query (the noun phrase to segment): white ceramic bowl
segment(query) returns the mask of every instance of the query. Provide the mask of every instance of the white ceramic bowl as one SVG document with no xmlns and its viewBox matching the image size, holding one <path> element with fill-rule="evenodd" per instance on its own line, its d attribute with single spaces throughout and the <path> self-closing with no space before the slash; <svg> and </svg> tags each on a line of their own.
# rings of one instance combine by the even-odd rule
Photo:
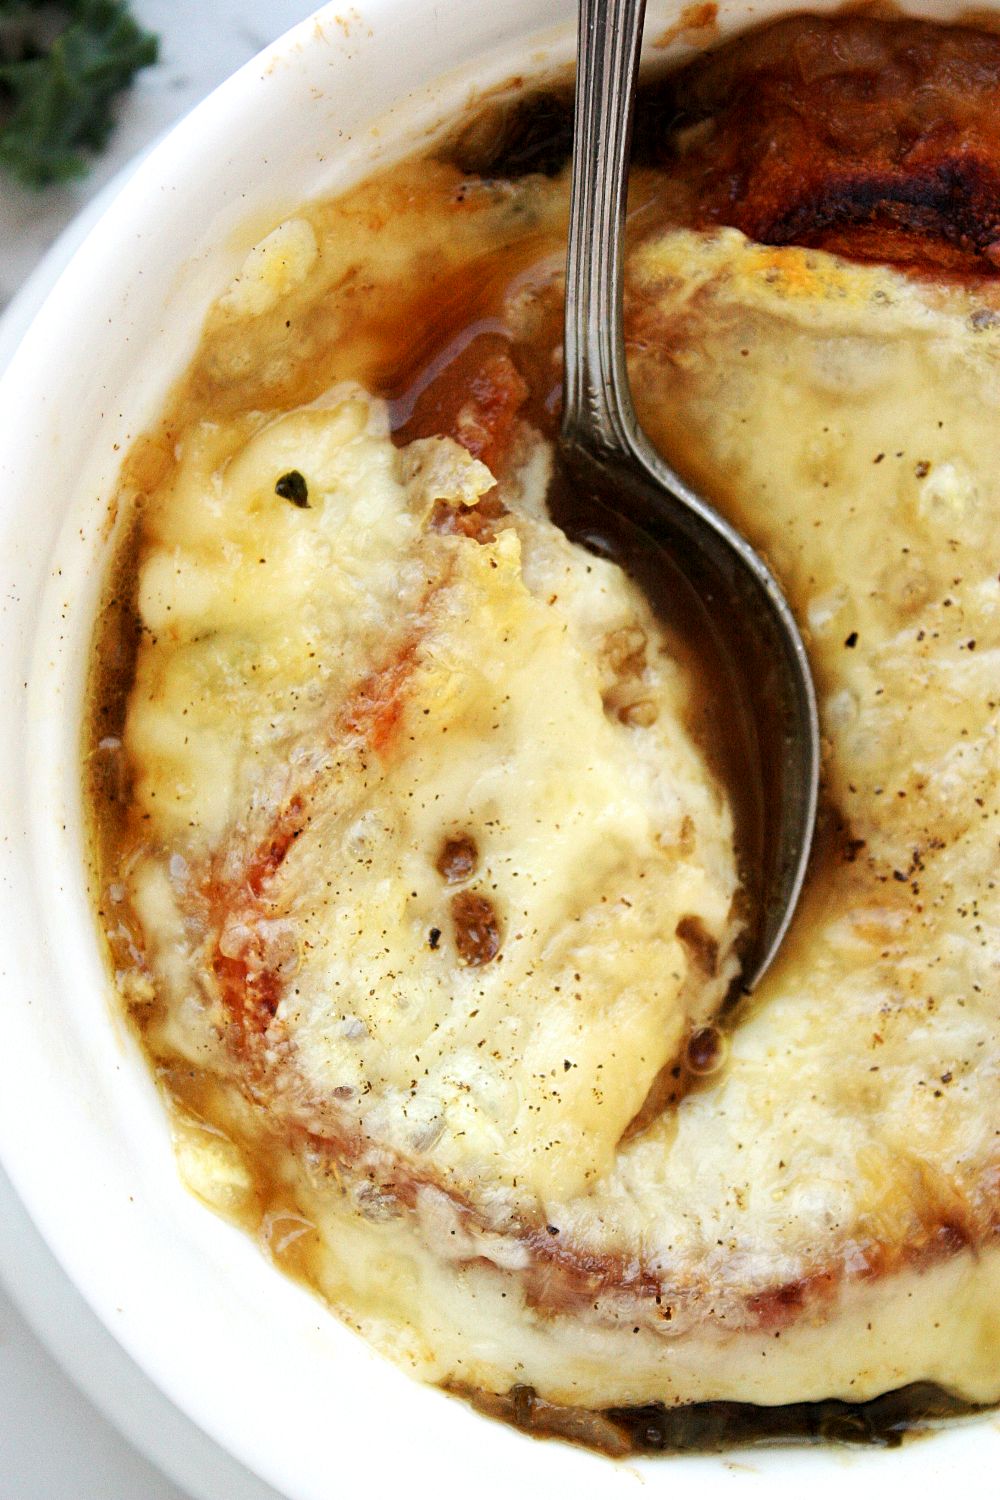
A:
<svg viewBox="0 0 1000 1500">
<path fill-rule="evenodd" d="M 149 422 L 193 350 L 204 313 L 259 232 L 305 198 L 334 191 L 413 146 L 480 91 L 514 75 L 562 66 L 573 53 L 573 0 L 360 0 L 362 10 L 328 8 L 294 30 L 215 93 L 148 157 L 73 257 L 0 381 L 0 968 L 0 1156 L 28 1209 L 66 1271 L 116 1337 L 173 1401 L 245 1464 L 295 1500 L 325 1500 L 334 1495 L 473 1491 L 484 1500 L 521 1490 L 529 1494 L 718 1496 L 766 1490 L 772 1496 L 882 1495 L 895 1484 L 920 1494 L 945 1481 L 971 1496 L 992 1494 L 1000 1437 L 992 1418 L 967 1423 L 896 1453 L 805 1449 L 619 1463 L 517 1434 L 418 1384 L 371 1352 L 306 1293 L 271 1268 L 250 1240 L 199 1205 L 178 1183 L 162 1108 L 136 1044 L 112 1005 L 85 885 L 79 774 L 80 715 L 92 620 L 107 549 L 108 505 L 121 455 Z M 781 0 L 722 0 L 719 20 L 725 30 L 782 10 Z M 681 6 L 653 1 L 646 35 L 660 37 Z M 922 13 L 953 14 L 947 0 L 931 0 Z"/>
</svg>

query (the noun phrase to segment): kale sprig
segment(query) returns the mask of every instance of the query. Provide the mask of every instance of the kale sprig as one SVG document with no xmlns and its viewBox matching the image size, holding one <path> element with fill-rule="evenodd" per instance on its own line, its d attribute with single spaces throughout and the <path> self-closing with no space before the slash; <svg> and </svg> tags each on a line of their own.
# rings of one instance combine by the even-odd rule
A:
<svg viewBox="0 0 1000 1500">
<path fill-rule="evenodd" d="M 0 0 L 0 166 L 24 183 L 37 188 L 85 174 L 90 154 L 103 148 L 114 125 L 113 101 L 139 70 L 157 60 L 158 38 L 142 30 L 133 18 L 125 0 Z"/>
</svg>

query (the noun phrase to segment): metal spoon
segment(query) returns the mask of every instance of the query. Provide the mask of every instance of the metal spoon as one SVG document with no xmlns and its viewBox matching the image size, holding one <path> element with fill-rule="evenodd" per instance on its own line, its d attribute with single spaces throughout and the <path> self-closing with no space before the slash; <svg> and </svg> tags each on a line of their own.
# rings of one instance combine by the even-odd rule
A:
<svg viewBox="0 0 1000 1500">
<path fill-rule="evenodd" d="M 642 580 L 651 593 L 682 590 L 687 579 L 704 610 L 695 628 L 713 636 L 712 649 L 721 665 L 714 688 L 730 696 L 733 717 L 742 721 L 740 772 L 761 836 L 744 838 L 743 865 L 751 886 L 750 926 L 743 954 L 742 987 L 752 989 L 772 961 L 786 933 L 801 890 L 814 829 L 820 751 L 815 696 L 806 654 L 795 621 L 775 579 L 752 547 L 660 458 L 640 428 L 630 394 L 623 337 L 623 241 L 629 153 L 645 0 L 579 0 L 577 74 L 565 315 L 564 407 L 560 451 L 578 517 L 582 508 L 590 519 L 571 528 L 586 540 L 596 516 L 615 514 L 616 554 L 644 558 Z"/>
</svg>

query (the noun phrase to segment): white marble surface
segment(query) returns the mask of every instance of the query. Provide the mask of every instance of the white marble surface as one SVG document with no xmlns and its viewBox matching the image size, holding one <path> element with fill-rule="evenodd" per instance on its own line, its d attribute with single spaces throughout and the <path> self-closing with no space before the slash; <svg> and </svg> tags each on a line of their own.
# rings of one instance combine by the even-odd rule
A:
<svg viewBox="0 0 1000 1500">
<path fill-rule="evenodd" d="M 155 1391 L 105 1333 L 64 1278 L 27 1221 L 0 1172 L 0 1496 L 5 1500 L 281 1500 L 271 1491 L 220 1453 Z M 0 311 L 8 303 L 60 233 L 92 197 L 127 162 L 263 46 L 314 9 L 319 0 L 185 0 L 133 0 L 136 15 L 161 37 L 161 63 L 143 73 L 120 107 L 119 124 L 106 153 L 82 181 L 35 195 L 0 176 Z M 132 1447 L 61 1369 L 18 1309 L 23 1309 L 66 1367 L 148 1454 L 156 1456 L 180 1483 L 175 1483 Z M 5 1277 L 18 1305 L 1 1283 Z"/>
<path fill-rule="evenodd" d="M 90 1310 L 49 1253 L 0 1169 L 0 1495 L 5 1500 L 283 1500 L 277 1493 L 213 1444 L 146 1379 Z"/>
<path fill-rule="evenodd" d="M 53 1362 L 8 1299 L 0 1291 L 0 1492 L 17 1500 L 65 1496 L 67 1500 L 115 1500 L 142 1496 L 146 1500 L 182 1500 L 183 1492 L 159 1474 L 120 1438 Z"/>
</svg>

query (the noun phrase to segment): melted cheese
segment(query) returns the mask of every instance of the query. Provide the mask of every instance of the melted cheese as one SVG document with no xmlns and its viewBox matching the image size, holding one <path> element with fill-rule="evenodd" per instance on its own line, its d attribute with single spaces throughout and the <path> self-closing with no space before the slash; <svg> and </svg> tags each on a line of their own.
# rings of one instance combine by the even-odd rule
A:
<svg viewBox="0 0 1000 1500">
<path fill-rule="evenodd" d="M 245 828 L 250 805 L 275 798 L 274 773 L 317 727 L 346 684 L 360 681 L 383 640 L 415 605 L 427 581 L 406 553 L 431 499 L 427 482 L 407 485 L 387 435 L 384 411 L 347 389 L 332 404 L 291 414 L 262 425 L 259 418 L 196 428 L 187 439 L 177 476 L 149 518 L 137 601 L 150 641 L 139 657 L 136 686 L 127 727 L 129 752 L 137 769 L 136 800 L 159 835 L 189 844 L 216 843 L 226 829 Z M 473 496 L 491 487 L 491 475 L 454 443 L 441 443 L 446 452 L 428 486 Z M 299 465 L 308 471 L 309 508 L 300 508 L 276 495 L 275 484 Z"/>
<path fill-rule="evenodd" d="M 551 1400 L 599 1407 L 652 1401 L 858 1399 L 925 1378 L 978 1401 L 1000 1397 L 999 1256 L 987 1244 L 997 1215 L 1000 919 L 995 868 L 1000 825 L 1000 586 L 993 538 L 1000 466 L 993 439 L 1000 380 L 1000 315 L 983 292 L 927 287 L 820 253 L 753 246 L 736 233 L 667 232 L 646 241 L 629 264 L 636 394 L 648 431 L 770 558 L 805 628 L 823 713 L 828 842 L 783 958 L 737 1021 L 725 1070 L 632 1134 L 627 1128 L 688 1028 L 713 1014 L 732 972 L 734 869 L 730 812 L 685 727 L 691 683 L 666 653 L 643 598 L 615 568 L 570 546 L 544 518 L 545 444 L 525 437 L 518 472 L 503 487 L 511 515 L 485 543 L 434 531 L 432 505 L 474 506 L 493 477 L 447 439 L 395 450 L 380 405 L 354 386 L 276 419 L 246 414 L 187 432 L 177 470 L 146 520 L 139 598 L 146 629 L 126 726 L 143 841 L 130 855 L 130 888 L 162 1006 L 145 1033 L 155 1053 L 210 1069 L 232 1115 L 232 1151 L 184 1124 L 179 1150 L 195 1189 L 226 1212 L 248 1189 L 261 1119 L 245 1101 L 211 953 L 277 973 L 281 996 L 262 1056 L 274 1116 L 360 1153 L 335 1169 L 321 1152 L 279 1151 L 295 1207 L 317 1228 L 310 1276 L 342 1314 L 429 1379 L 499 1391 L 526 1383 Z M 500 949 L 486 964 L 465 961 L 452 897 L 465 890 L 488 902 Z M 247 874 L 293 804 L 302 826 L 255 897 Z M 443 840 L 472 835 L 475 868 L 451 887 L 437 868 Z M 700 972 L 677 934 L 692 916 L 723 954 L 715 975 Z M 295 468 L 309 479 L 308 511 L 275 497 L 276 479 Z M 228 893 L 224 928 L 215 934 L 205 872 Z M 453 207 L 445 200 L 420 233 L 444 244 Z M 521 326 L 537 308 L 520 286 L 508 313 Z M 253 301 L 221 310 L 227 321 L 260 317 Z M 649 706 L 629 723 L 623 693 Z"/>
<path fill-rule="evenodd" d="M 658 631 L 641 596 L 616 567 L 570 546 L 522 495 L 520 519 L 487 543 L 437 534 L 424 523 L 435 498 L 467 505 L 492 483 L 490 474 L 448 439 L 394 449 L 380 407 L 351 391 L 326 408 L 289 415 L 248 436 L 245 425 L 195 433 L 151 531 L 138 594 L 150 641 L 140 653 L 127 742 L 137 767 L 136 796 L 153 834 L 182 856 L 180 905 L 198 860 L 252 856 L 291 797 L 304 800 L 302 826 L 268 887 L 264 909 L 249 912 L 237 893 L 218 938 L 227 959 L 263 949 L 285 984 L 276 1021 L 293 1048 L 303 1115 L 321 1117 L 331 1098 L 373 1138 L 469 1194 L 515 1203 L 588 1187 L 611 1168 L 617 1143 L 663 1067 L 677 1056 L 691 1022 L 712 1014 L 734 970 L 731 958 L 701 977 L 676 929 L 687 918 L 726 952 L 731 948 L 736 881 L 729 810 L 682 724 L 686 684 L 674 663 L 653 649 Z M 462 953 L 462 899 L 436 868 L 441 844 L 455 833 L 475 840 L 476 869 L 460 886 L 495 924 L 499 952 L 484 964 Z M 638 678 L 651 723 L 628 724 L 608 705 L 622 640 L 649 657 Z M 275 480 L 292 468 L 308 476 L 308 510 L 275 497 Z M 148 920 L 164 866 L 150 857 L 137 874 L 136 898 Z M 546 450 L 534 444 L 521 479 L 544 493 Z"/>
</svg>

